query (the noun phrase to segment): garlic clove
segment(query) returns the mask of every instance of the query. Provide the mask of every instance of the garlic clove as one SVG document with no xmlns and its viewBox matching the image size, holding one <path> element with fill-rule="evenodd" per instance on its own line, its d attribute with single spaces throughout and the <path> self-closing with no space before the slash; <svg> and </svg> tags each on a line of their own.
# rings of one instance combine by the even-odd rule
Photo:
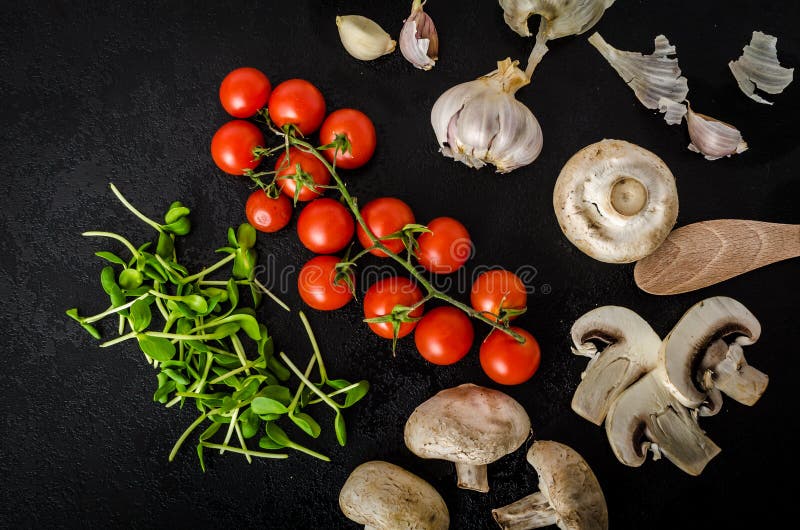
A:
<svg viewBox="0 0 800 530">
<path fill-rule="evenodd" d="M 514 97 L 514 92 L 530 82 L 524 72 L 517 67 L 517 62 L 507 59 L 499 62 L 497 70 L 475 80 L 452 87 L 438 98 L 431 112 L 431 122 L 443 155 L 474 168 L 480 168 L 487 164 L 494 165 L 499 173 L 506 173 L 533 162 L 541 152 L 543 138 L 539 124 L 532 112 Z"/>
<path fill-rule="evenodd" d="M 429 15 L 422 10 L 423 2 L 419 0 L 414 0 L 412 4 L 411 13 L 404 23 L 398 39 L 401 53 L 411 64 L 420 69 L 429 70 L 434 66 L 438 56 L 438 35 L 434 24 Z"/>
<path fill-rule="evenodd" d="M 743 93 L 755 101 L 765 104 L 771 105 L 774 104 L 755 93 L 756 87 L 769 94 L 780 94 L 793 80 L 793 68 L 785 68 L 781 66 L 777 58 L 777 38 L 759 31 L 753 31 L 751 43 L 743 48 L 743 54 L 738 60 L 729 62 L 729 67 Z"/>
<path fill-rule="evenodd" d="M 675 55 L 676 49 L 663 34 L 655 38 L 654 53 L 647 55 L 636 52 L 618 50 L 606 42 L 599 33 L 594 33 L 588 40 L 604 57 L 634 92 L 638 100 L 649 109 L 658 109 L 665 114 L 665 120 L 671 124 L 675 123 L 680 110 L 673 106 L 682 103 L 688 94 L 688 81 L 681 74 L 677 58 L 669 58 Z M 660 105 L 665 98 L 670 104 Z"/>
<path fill-rule="evenodd" d="M 375 59 L 394 51 L 396 43 L 377 23 L 365 17 L 358 15 L 336 16 L 336 22 L 341 42 L 348 53 L 356 59 L 367 61 Z"/>
<path fill-rule="evenodd" d="M 703 154 L 707 160 L 714 160 L 743 152 L 749 148 L 743 139 L 739 130 L 729 124 L 699 113 L 695 113 L 689 105 L 686 118 L 691 142 L 687 148 L 692 151 Z"/>
</svg>

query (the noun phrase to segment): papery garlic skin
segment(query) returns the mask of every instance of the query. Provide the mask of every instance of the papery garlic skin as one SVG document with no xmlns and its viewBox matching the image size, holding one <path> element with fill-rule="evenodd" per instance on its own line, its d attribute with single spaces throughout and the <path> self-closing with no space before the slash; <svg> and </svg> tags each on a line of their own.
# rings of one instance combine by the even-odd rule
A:
<svg viewBox="0 0 800 530">
<path fill-rule="evenodd" d="M 499 62 L 497 70 L 475 80 L 452 87 L 440 96 L 434 105 L 431 114 L 431 123 L 443 154 L 474 168 L 480 168 L 487 164 L 495 165 L 498 173 L 506 173 L 533 162 L 541 152 L 543 137 L 541 127 L 532 112 L 514 97 L 515 92 L 529 82 L 525 73 L 516 66 L 517 62 L 506 59 Z"/>
<path fill-rule="evenodd" d="M 707 160 L 714 160 L 744 152 L 749 148 L 743 139 L 740 131 L 731 125 L 702 114 L 693 112 L 690 105 L 686 117 L 691 142 L 687 148 L 692 151 L 703 154 Z"/>
<path fill-rule="evenodd" d="M 793 68 L 785 68 L 781 66 L 777 58 L 777 38 L 759 31 L 754 31 L 749 45 L 743 47 L 743 54 L 738 60 L 729 62 L 729 67 L 743 93 L 755 101 L 764 104 L 774 104 L 755 93 L 756 87 L 769 94 L 780 94 L 793 80 Z"/>
<path fill-rule="evenodd" d="M 358 15 L 336 16 L 336 22 L 341 42 L 348 53 L 354 58 L 365 61 L 373 60 L 394 51 L 396 43 L 377 23 L 368 18 Z"/>
<path fill-rule="evenodd" d="M 401 54 L 415 67 L 424 70 L 429 70 L 434 66 L 437 59 L 439 45 L 437 32 L 434 24 L 429 15 L 423 11 L 421 0 L 414 0 L 410 15 L 405 21 L 398 38 Z"/>
<path fill-rule="evenodd" d="M 676 54 L 676 49 L 664 35 L 658 35 L 654 41 L 654 53 L 647 55 L 636 52 L 618 50 L 606 42 L 599 33 L 594 33 L 588 40 L 604 57 L 634 92 L 638 100 L 649 109 L 657 109 L 666 114 L 665 118 L 669 124 L 680 123 L 680 120 L 675 121 L 677 114 L 673 105 L 682 103 L 688 94 L 688 81 L 681 74 L 677 58 L 669 58 Z M 674 112 L 666 113 L 671 107 Z"/>
</svg>

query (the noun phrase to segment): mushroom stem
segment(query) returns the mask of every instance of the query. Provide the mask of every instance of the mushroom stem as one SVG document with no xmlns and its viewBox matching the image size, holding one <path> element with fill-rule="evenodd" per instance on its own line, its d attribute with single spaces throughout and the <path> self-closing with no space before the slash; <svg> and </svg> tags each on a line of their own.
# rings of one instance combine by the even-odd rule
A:
<svg viewBox="0 0 800 530">
<path fill-rule="evenodd" d="M 544 527 L 557 524 L 557 514 L 545 495 L 539 491 L 501 508 L 492 510 L 492 515 L 500 527 L 505 530 L 525 530 Z"/>
<path fill-rule="evenodd" d="M 740 403 L 750 406 L 754 405 L 764 392 L 768 384 L 769 377 L 762 372 L 746 364 L 742 355 L 741 346 L 734 344 L 725 360 L 718 364 L 712 375 L 713 386 L 733 399 Z"/>
<path fill-rule="evenodd" d="M 487 471 L 487 465 L 483 464 L 471 464 L 460 462 L 456 462 L 455 464 L 458 481 L 458 487 L 464 489 L 469 489 L 485 493 L 489 491 Z"/>
</svg>

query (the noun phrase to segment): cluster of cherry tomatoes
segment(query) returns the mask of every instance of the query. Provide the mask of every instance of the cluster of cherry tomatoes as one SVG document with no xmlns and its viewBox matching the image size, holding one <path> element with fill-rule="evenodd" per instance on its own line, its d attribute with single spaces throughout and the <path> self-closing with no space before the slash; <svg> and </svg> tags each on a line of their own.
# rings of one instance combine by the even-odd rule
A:
<svg viewBox="0 0 800 530">
<path fill-rule="evenodd" d="M 313 308 L 324 311 L 340 309 L 354 298 L 355 275 L 342 264 L 342 258 L 335 255 L 347 247 L 355 235 L 363 248 L 380 259 L 389 255 L 374 246 L 371 238 L 341 201 L 322 197 L 332 178 L 329 169 L 315 154 L 293 147 L 277 158 L 274 173 L 280 193 L 273 199 L 260 188 L 251 194 L 246 205 L 246 217 L 256 229 L 270 233 L 285 227 L 292 216 L 292 200 L 306 203 L 297 219 L 297 234 L 302 244 L 317 255 L 305 264 L 298 275 L 298 290 L 303 301 Z M 291 79 L 272 88 L 266 75 L 253 68 L 238 68 L 225 77 L 220 88 L 220 99 L 225 110 L 236 118 L 219 128 L 212 141 L 211 152 L 216 165 L 228 174 L 242 175 L 255 169 L 259 163 L 252 152 L 265 144 L 260 128 L 245 119 L 253 116 L 266 106 L 270 120 L 276 127 L 308 137 L 318 130 L 320 146 L 333 145 L 338 137 L 346 137 L 350 149 L 322 149 L 323 157 L 337 168 L 354 169 L 367 163 L 374 153 L 376 142 L 375 128 L 367 116 L 356 109 L 340 109 L 325 117 L 326 107 L 322 93 L 307 80 Z M 453 306 L 437 307 L 425 312 L 425 296 L 417 284 L 407 277 L 395 276 L 377 279 L 368 289 L 363 299 L 364 317 L 373 333 L 394 341 L 415 331 L 415 343 L 422 357 L 438 366 L 455 363 L 467 354 L 475 340 L 472 322 L 465 312 Z M 400 199 L 385 196 L 366 203 L 359 211 L 367 227 L 388 251 L 399 255 L 410 247 L 418 264 L 432 274 L 450 274 L 461 268 L 470 256 L 471 241 L 467 229 L 458 220 L 444 216 L 433 220 L 417 234 L 403 232 L 417 223 L 412 209 Z M 526 340 L 521 342 L 495 329 L 480 346 L 480 363 L 489 377 L 500 384 L 519 384 L 529 379 L 539 367 L 540 349 L 534 337 L 519 327 L 511 327 Z M 490 270 L 477 277 L 471 289 L 471 307 L 493 320 L 510 321 L 524 311 L 528 299 L 524 283 L 514 273 L 504 270 Z"/>
</svg>

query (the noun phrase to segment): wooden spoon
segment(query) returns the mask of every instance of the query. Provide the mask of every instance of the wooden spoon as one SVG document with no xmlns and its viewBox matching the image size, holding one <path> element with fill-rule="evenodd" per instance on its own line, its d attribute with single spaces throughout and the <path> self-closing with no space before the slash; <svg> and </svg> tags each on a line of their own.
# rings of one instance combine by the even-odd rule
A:
<svg viewBox="0 0 800 530">
<path fill-rule="evenodd" d="M 690 224 L 672 231 L 662 245 L 651 254 L 636 263 L 634 270 L 635 283 L 643 290 L 652 294 L 663 295 L 684 293 L 712 285 L 775 262 L 800 256 L 800 225 L 781 224 L 747 220 L 721 219 Z"/>
</svg>

